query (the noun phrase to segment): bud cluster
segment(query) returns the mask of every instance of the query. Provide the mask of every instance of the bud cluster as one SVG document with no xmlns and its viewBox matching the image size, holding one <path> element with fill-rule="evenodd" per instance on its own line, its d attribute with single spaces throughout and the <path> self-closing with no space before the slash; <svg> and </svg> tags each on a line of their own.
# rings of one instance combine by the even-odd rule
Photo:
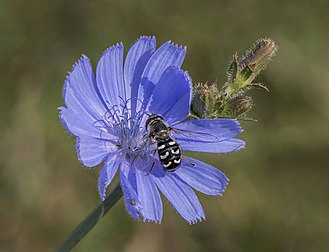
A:
<svg viewBox="0 0 329 252">
<path fill-rule="evenodd" d="M 222 117 L 246 119 L 245 114 L 252 108 L 254 104 L 252 97 L 245 95 L 246 91 L 253 89 L 263 89 L 268 91 L 267 87 L 261 83 L 254 83 L 253 81 L 260 72 L 265 69 L 267 65 L 274 56 L 278 48 L 272 40 L 268 38 L 258 40 L 254 46 L 240 59 L 239 59 L 237 54 L 234 54 L 232 61 L 229 66 L 227 73 L 227 81 L 219 91 L 217 86 L 217 82 L 209 83 L 198 83 L 193 88 L 193 95 L 191 107 L 192 114 L 200 118 L 215 118 Z"/>
</svg>

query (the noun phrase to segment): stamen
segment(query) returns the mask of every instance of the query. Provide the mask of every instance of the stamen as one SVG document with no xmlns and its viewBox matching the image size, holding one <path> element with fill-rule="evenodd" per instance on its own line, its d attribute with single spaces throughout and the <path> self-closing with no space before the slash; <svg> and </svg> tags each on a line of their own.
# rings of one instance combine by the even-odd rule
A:
<svg viewBox="0 0 329 252">
<path fill-rule="evenodd" d="M 143 124 L 142 126 L 141 123 L 145 114 L 145 110 L 139 110 L 138 113 L 135 109 L 131 109 L 128 104 L 132 99 L 125 101 L 120 97 L 120 100 L 123 102 L 119 105 L 114 105 L 108 109 L 108 111 L 98 120 L 93 123 L 100 131 L 100 137 L 103 138 L 109 137 L 108 135 L 114 136 L 115 142 L 118 148 L 122 150 L 122 153 L 133 157 L 138 156 L 142 156 L 149 152 L 149 148 L 145 144 L 148 139 L 148 135 Z M 136 100 L 141 102 L 137 97 Z M 112 137 L 111 141 L 114 142 Z"/>
</svg>

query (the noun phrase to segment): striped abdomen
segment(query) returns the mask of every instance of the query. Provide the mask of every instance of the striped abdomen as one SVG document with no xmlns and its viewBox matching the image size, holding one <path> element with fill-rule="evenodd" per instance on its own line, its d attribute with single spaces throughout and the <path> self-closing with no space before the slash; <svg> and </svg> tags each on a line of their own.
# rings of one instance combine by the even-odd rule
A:
<svg viewBox="0 0 329 252">
<path fill-rule="evenodd" d="M 169 137 L 169 138 L 163 140 L 159 139 L 157 142 L 157 146 L 159 158 L 162 165 L 165 171 L 171 172 L 175 171 L 180 164 L 181 162 L 181 153 L 180 148 L 176 141 Z"/>
</svg>

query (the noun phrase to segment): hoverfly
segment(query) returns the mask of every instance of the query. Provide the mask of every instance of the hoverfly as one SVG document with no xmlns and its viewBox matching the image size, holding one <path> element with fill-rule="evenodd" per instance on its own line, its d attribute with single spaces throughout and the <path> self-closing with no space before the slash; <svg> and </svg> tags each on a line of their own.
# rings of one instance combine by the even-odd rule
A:
<svg viewBox="0 0 329 252">
<path fill-rule="evenodd" d="M 157 144 L 157 149 L 160 162 L 163 167 L 165 171 L 172 172 L 176 170 L 181 163 L 181 159 L 182 155 L 181 153 L 181 149 L 177 142 L 171 137 L 171 133 L 172 129 L 167 125 L 162 116 L 156 114 L 152 114 L 146 121 L 145 126 L 151 140 L 154 140 Z M 150 173 L 152 169 L 154 164 L 153 164 L 149 173 Z"/>
</svg>

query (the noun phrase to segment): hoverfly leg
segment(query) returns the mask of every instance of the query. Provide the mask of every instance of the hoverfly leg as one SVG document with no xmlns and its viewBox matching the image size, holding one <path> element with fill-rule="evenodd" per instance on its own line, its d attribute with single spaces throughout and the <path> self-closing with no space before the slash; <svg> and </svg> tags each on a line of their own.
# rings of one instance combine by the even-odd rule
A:
<svg viewBox="0 0 329 252">
<path fill-rule="evenodd" d="M 152 165 L 149 171 L 146 175 L 147 176 L 150 174 L 153 169 L 154 165 L 155 165 L 155 161 L 153 161 Z"/>
<path fill-rule="evenodd" d="M 192 162 L 187 159 L 186 158 L 186 157 L 182 155 L 182 158 L 188 163 L 192 166 L 195 167 L 196 165 L 196 164 Z"/>
<path fill-rule="evenodd" d="M 181 156 L 184 160 L 192 166 L 195 167 L 196 165 L 196 164 L 188 160 L 182 153 L 182 148 L 180 144 L 178 144 L 180 150 Z"/>
<path fill-rule="evenodd" d="M 155 161 L 155 155 L 157 150 L 154 150 L 152 157 L 153 163 L 152 161 L 152 165 L 149 171 L 146 175 L 147 176 L 150 174 L 153 169 L 156 162 Z"/>
<path fill-rule="evenodd" d="M 131 165 L 132 166 L 136 159 L 137 159 L 138 155 L 136 155 L 133 159 Z"/>
</svg>

